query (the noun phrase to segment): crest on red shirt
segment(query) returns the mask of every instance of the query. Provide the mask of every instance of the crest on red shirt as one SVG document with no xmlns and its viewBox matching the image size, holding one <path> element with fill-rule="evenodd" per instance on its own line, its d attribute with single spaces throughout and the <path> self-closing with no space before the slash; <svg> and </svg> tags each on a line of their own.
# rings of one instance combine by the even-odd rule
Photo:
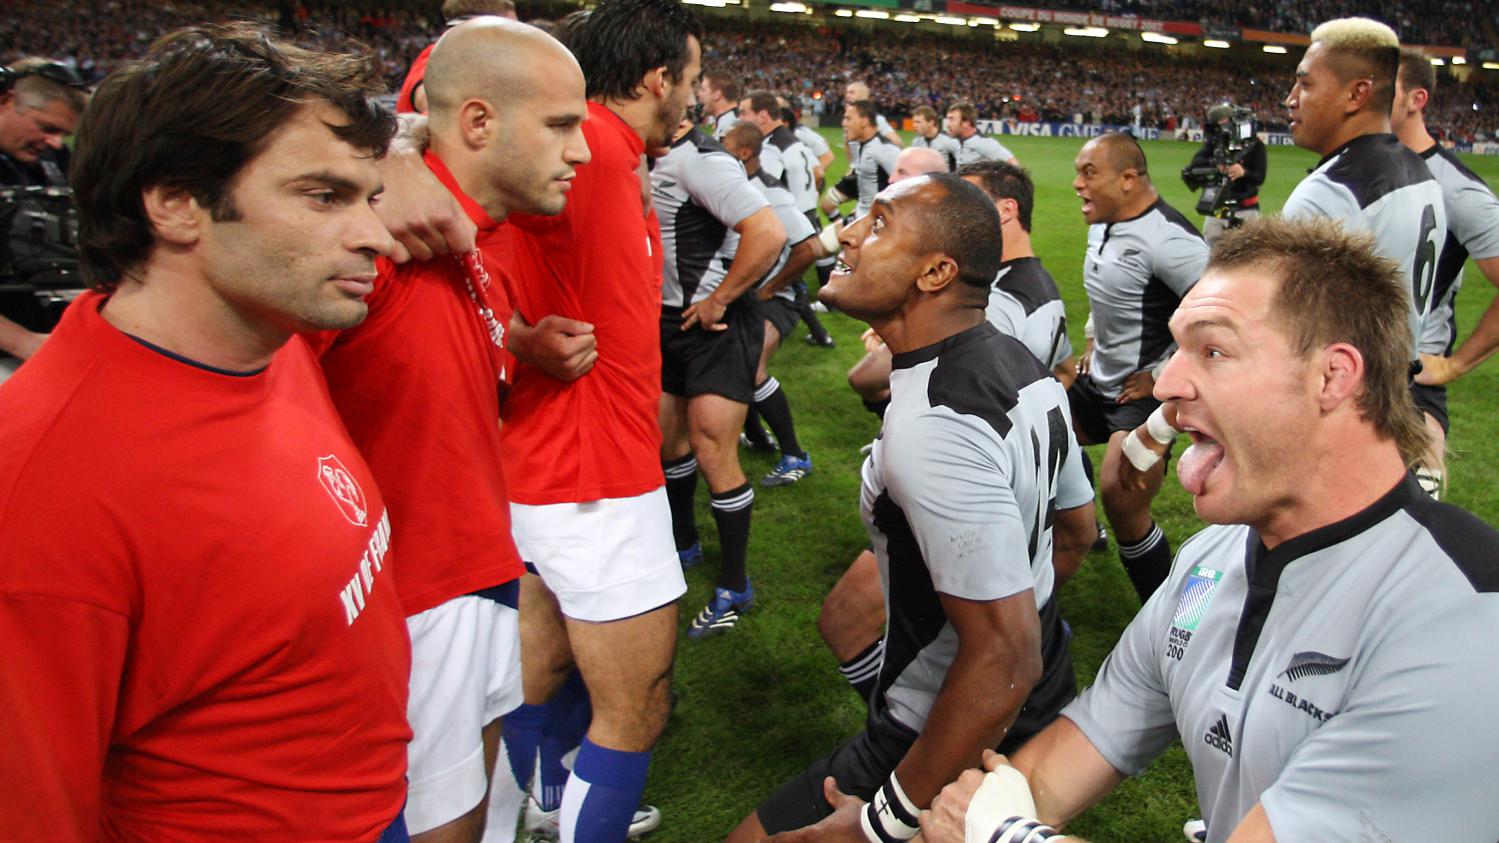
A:
<svg viewBox="0 0 1499 843">
<path fill-rule="evenodd" d="M 350 523 L 362 527 L 367 525 L 368 510 L 365 497 L 362 490 L 353 476 L 336 456 L 330 455 L 318 459 L 318 479 Z"/>
</svg>

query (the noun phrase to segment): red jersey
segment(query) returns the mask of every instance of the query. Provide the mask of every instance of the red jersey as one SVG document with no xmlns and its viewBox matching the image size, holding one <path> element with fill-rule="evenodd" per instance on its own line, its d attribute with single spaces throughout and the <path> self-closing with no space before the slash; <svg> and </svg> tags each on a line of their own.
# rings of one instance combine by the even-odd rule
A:
<svg viewBox="0 0 1499 843">
<path fill-rule="evenodd" d="M 509 504 L 500 457 L 499 386 L 514 363 L 502 343 L 511 312 L 504 274 L 489 252 L 501 226 L 459 188 L 446 166 L 429 151 L 425 162 L 478 226 L 480 249 L 460 256 L 446 255 L 398 266 L 381 258 L 367 317 L 359 326 L 337 333 L 322 362 L 336 406 L 384 492 L 399 542 L 395 584 L 408 617 L 451 599 L 520 578 L 525 569 L 511 536 Z"/>
<path fill-rule="evenodd" d="M 530 505 L 638 496 L 663 485 L 657 408 L 661 391 L 660 358 L 661 254 L 658 235 L 651 234 L 637 169 L 645 144 L 623 120 L 600 104 L 591 102 L 583 129 L 593 159 L 579 169 L 564 212 L 558 217 L 513 217 L 515 304 L 525 319 L 532 323 L 552 313 L 594 324 L 599 358 L 590 373 L 566 384 L 525 365 L 518 366 L 506 407 L 502 441 L 513 500 Z"/>
<path fill-rule="evenodd" d="M 418 113 L 413 97 L 417 86 L 423 83 L 426 69 L 430 55 L 435 44 L 426 47 L 413 61 L 403 82 L 396 101 L 396 113 Z"/>
<path fill-rule="evenodd" d="M 237 375 L 210 370 L 147 347 L 113 328 L 99 313 L 107 298 L 90 292 L 78 298 L 41 351 L 0 388 L 0 742 L 0 838 L 30 840 L 375 839 L 401 810 L 405 796 L 409 638 L 390 575 L 390 524 L 377 486 L 334 410 L 313 352 L 296 337 L 260 373 Z"/>
</svg>

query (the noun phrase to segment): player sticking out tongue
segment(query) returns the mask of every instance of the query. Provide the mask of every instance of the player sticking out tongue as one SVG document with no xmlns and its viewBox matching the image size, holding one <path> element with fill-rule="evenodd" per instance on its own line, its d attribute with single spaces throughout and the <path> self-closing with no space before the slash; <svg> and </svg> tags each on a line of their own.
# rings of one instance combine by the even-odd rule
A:
<svg viewBox="0 0 1499 843">
<path fill-rule="evenodd" d="M 1185 451 L 1178 462 L 1177 471 L 1180 483 L 1193 496 L 1203 495 L 1207 477 L 1222 461 L 1225 455 L 1223 446 L 1215 440 L 1211 439 L 1196 431 L 1188 431 L 1194 443 Z"/>
</svg>

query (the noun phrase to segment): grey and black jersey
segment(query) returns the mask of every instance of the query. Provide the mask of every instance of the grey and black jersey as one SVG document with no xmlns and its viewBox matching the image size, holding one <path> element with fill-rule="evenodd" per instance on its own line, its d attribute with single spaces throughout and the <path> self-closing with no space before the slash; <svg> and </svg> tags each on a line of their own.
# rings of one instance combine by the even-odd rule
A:
<svg viewBox="0 0 1499 843">
<path fill-rule="evenodd" d="M 877 113 L 875 120 L 876 135 L 888 141 L 887 135 L 895 131 L 884 114 Z M 856 140 L 845 138 L 845 142 L 850 160 L 857 160 L 862 143 Z"/>
<path fill-rule="evenodd" d="M 980 134 L 975 134 L 967 139 L 954 139 L 958 142 L 957 161 L 959 167 L 967 164 L 985 160 L 1006 161 L 1015 156 L 1007 148 L 993 138 Z"/>
<path fill-rule="evenodd" d="M 760 170 L 749 181 L 766 199 L 785 229 L 788 236 L 776 262 L 758 284 L 763 284 L 776 276 L 786 266 L 792 247 L 815 236 L 816 232 L 805 214 L 797 208 L 793 196 L 787 189 Z M 776 292 L 776 296 L 795 301 L 795 295 L 789 284 Z"/>
<path fill-rule="evenodd" d="M 1460 509 L 1432 500 L 1408 477 L 1369 508 L 1266 550 L 1255 530 L 1243 525 L 1211 526 L 1183 544 L 1170 576 L 1130 624 L 1089 688 L 1064 711 L 1113 767 L 1135 775 L 1180 736 L 1192 765 L 1210 843 L 1224 842 L 1256 803 L 1262 803 L 1277 841 L 1444 841 L 1486 843 L 1499 838 L 1499 766 L 1492 761 L 1499 736 L 1499 649 L 1491 645 L 1499 622 L 1499 533 Z"/>
<path fill-rule="evenodd" d="M 1074 354 L 1068 337 L 1065 307 L 1054 279 L 1044 268 L 1038 258 L 1032 256 L 1013 259 L 1003 263 L 991 289 L 985 318 L 1002 332 L 1017 339 L 1050 370 L 1054 370 Z"/>
<path fill-rule="evenodd" d="M 887 186 L 896 169 L 896 163 L 900 149 L 878 134 L 856 147 L 850 152 L 854 156 L 849 171 L 838 184 L 839 190 L 846 196 L 857 195 L 859 201 L 853 218 L 863 217 L 871 208 L 875 196 Z"/>
<path fill-rule="evenodd" d="M 804 212 L 817 206 L 818 194 L 814 169 L 817 162 L 811 152 L 800 142 L 789 128 L 783 124 L 775 129 L 763 139 L 761 151 L 761 169 L 788 189 L 799 204 L 799 208 Z M 767 166 L 767 161 L 773 162 L 773 166 Z"/>
<path fill-rule="evenodd" d="M 1096 335 L 1088 375 L 1105 397 L 1117 398 L 1127 377 L 1136 372 L 1150 369 L 1167 357 L 1175 347 L 1167 325 L 1181 299 L 1200 278 L 1208 259 L 1208 248 L 1197 229 L 1184 216 L 1160 199 L 1144 213 L 1126 221 L 1090 226 L 1084 269 L 1084 285 L 1090 304 Z"/>
<path fill-rule="evenodd" d="M 812 152 L 814 161 L 820 161 L 821 156 L 831 152 L 831 147 L 823 136 L 810 126 L 798 124 L 793 134 Z"/>
<path fill-rule="evenodd" d="M 663 304 L 682 308 L 706 299 L 722 282 L 736 253 L 739 237 L 733 228 L 768 204 L 764 196 L 750 185 L 741 163 L 724 149 L 722 145 L 695 128 L 676 141 L 666 155 L 655 160 L 651 173 L 653 203 L 659 217 L 663 248 Z"/>
<path fill-rule="evenodd" d="M 1409 316 L 1412 338 L 1419 344 L 1432 302 L 1439 252 L 1448 232 L 1442 189 L 1421 157 L 1404 146 L 1392 133 L 1360 135 L 1331 153 L 1294 189 L 1281 212 L 1286 219 L 1324 217 L 1341 221 L 1345 230 L 1373 235 L 1376 253 L 1395 262 L 1410 285 L 1412 309 Z"/>
<path fill-rule="evenodd" d="M 1464 265 L 1470 256 L 1481 260 L 1499 257 L 1499 200 L 1483 179 L 1468 168 L 1450 151 L 1435 144 L 1421 155 L 1441 188 L 1445 205 L 1448 230 L 1438 261 L 1432 300 L 1418 348 L 1421 352 L 1445 356 L 1451 353 L 1456 334 L 1455 299 L 1461 284 Z"/>
<path fill-rule="evenodd" d="M 732 108 L 720 114 L 707 116 L 705 123 L 711 127 L 711 136 L 720 142 L 728 130 L 741 120 L 736 109 Z"/>
<path fill-rule="evenodd" d="M 860 510 L 876 556 L 886 600 L 888 629 L 876 700 L 897 721 L 920 732 L 956 652 L 959 637 L 944 613 L 939 593 L 974 601 L 991 601 L 1030 591 L 1038 608 L 1051 598 L 1053 585 L 1051 524 L 1054 511 L 1088 504 L 1094 494 L 1083 472 L 1063 387 L 1019 343 L 985 322 L 933 345 L 894 355 L 885 424 L 863 467 Z"/>
<path fill-rule="evenodd" d="M 931 148 L 941 153 L 947 164 L 948 172 L 956 172 L 959 166 L 958 160 L 961 146 L 958 140 L 945 132 L 941 131 L 930 139 L 917 133 L 912 142 L 912 148 Z"/>
</svg>

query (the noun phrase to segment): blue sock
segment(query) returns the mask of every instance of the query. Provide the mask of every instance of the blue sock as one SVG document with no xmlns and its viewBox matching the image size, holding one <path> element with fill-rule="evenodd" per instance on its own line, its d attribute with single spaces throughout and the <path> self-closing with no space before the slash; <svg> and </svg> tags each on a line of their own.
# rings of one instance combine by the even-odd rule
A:
<svg viewBox="0 0 1499 843">
<path fill-rule="evenodd" d="M 502 735 L 506 756 L 516 782 L 523 791 L 529 791 L 548 706 L 523 704 L 514 710 L 504 715 L 502 722 Z"/>
<path fill-rule="evenodd" d="M 651 752 L 627 752 L 600 747 L 585 737 L 582 744 L 563 798 L 561 819 L 562 843 L 619 843 L 624 840 L 643 793 Z"/>
<path fill-rule="evenodd" d="M 560 690 L 547 705 L 547 714 L 540 745 L 540 782 L 538 802 L 543 810 L 552 811 L 560 807 L 569 772 L 564 763 L 564 757 L 578 747 L 583 739 L 592 717 L 591 704 L 580 674 L 575 670 Z"/>
</svg>

